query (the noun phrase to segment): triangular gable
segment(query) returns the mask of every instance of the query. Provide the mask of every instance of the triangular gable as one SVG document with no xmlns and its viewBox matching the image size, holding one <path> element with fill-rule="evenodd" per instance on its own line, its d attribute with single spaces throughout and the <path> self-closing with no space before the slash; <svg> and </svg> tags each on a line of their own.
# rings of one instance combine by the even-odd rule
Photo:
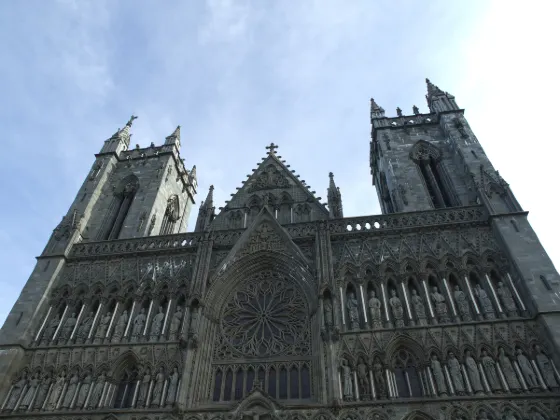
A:
<svg viewBox="0 0 560 420">
<path fill-rule="evenodd" d="M 252 224 L 243 233 L 225 259 L 221 266 L 220 273 L 228 266 L 243 257 L 261 251 L 268 251 L 277 252 L 289 255 L 296 258 L 305 266 L 309 266 L 309 262 L 298 246 L 294 244 L 289 235 L 277 221 L 265 205 L 257 216 Z"/>
<path fill-rule="evenodd" d="M 261 388 L 262 384 L 257 383 L 253 385 L 253 390 L 244 399 L 239 402 L 232 412 L 232 414 L 236 414 L 241 415 L 243 412 L 248 411 L 258 414 L 262 414 L 266 413 L 275 412 L 284 408 L 279 403 Z"/>
<path fill-rule="evenodd" d="M 266 202 L 269 196 L 275 198 L 280 203 L 288 197 L 295 202 L 304 202 L 313 208 L 315 214 L 321 215 L 326 220 L 329 216 L 329 211 L 322 205 L 314 194 L 274 153 L 269 152 L 268 156 L 264 159 L 253 173 L 248 178 L 232 197 L 216 217 L 215 221 L 222 216 L 228 209 L 241 208 L 246 206 L 252 197 L 258 197 L 261 202 Z"/>
</svg>

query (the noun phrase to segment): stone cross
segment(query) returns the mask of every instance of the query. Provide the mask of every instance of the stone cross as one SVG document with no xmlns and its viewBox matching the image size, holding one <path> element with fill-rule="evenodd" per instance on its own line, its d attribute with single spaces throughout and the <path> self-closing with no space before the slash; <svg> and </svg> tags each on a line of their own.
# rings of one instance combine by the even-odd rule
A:
<svg viewBox="0 0 560 420">
<path fill-rule="evenodd" d="M 270 149 L 269 150 L 268 154 L 276 154 L 276 149 L 279 147 L 272 142 L 269 146 L 266 146 L 266 149 Z"/>
</svg>

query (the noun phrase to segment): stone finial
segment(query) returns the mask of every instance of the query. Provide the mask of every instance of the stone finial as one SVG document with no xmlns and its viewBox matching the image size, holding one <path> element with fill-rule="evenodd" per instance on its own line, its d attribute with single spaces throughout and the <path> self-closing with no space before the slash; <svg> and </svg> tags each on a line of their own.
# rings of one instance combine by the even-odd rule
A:
<svg viewBox="0 0 560 420">
<path fill-rule="evenodd" d="M 377 104 L 373 98 L 370 98 L 370 115 L 372 119 L 375 118 L 383 118 L 385 115 L 385 110 Z"/>
<path fill-rule="evenodd" d="M 269 146 L 266 146 L 266 149 L 270 150 L 268 152 L 269 155 L 274 155 L 276 154 L 276 150 L 278 147 L 278 145 L 277 145 L 272 142 L 271 143 Z"/>
<path fill-rule="evenodd" d="M 420 113 L 419 109 L 416 105 L 412 105 L 414 106 L 412 107 L 414 115 L 419 115 Z"/>
<path fill-rule="evenodd" d="M 397 107 L 396 110 L 398 116 L 401 117 L 403 116 L 402 111 L 400 107 Z"/>
</svg>

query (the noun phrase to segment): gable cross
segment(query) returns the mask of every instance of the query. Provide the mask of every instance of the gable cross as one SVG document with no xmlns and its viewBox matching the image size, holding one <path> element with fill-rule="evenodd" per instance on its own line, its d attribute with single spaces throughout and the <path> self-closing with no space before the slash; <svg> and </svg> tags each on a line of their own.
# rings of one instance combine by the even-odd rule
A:
<svg viewBox="0 0 560 420">
<path fill-rule="evenodd" d="M 272 142 L 269 146 L 266 146 L 266 149 L 270 149 L 269 150 L 268 154 L 270 155 L 272 154 L 276 154 L 276 150 L 278 147 L 278 145 L 276 145 Z"/>
</svg>

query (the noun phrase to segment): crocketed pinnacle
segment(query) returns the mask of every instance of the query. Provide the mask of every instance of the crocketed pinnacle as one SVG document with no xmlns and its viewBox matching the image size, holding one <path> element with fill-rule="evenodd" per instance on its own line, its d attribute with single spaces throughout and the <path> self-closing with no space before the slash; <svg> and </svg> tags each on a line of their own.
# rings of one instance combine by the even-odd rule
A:
<svg viewBox="0 0 560 420">
<path fill-rule="evenodd" d="M 205 200 L 202 204 L 202 206 L 208 209 L 214 207 L 213 200 L 213 195 L 214 187 L 212 184 L 209 188 L 209 190 L 207 196 Z"/>
<path fill-rule="evenodd" d="M 123 141 L 128 145 L 130 141 L 130 129 L 134 120 L 138 118 L 137 116 L 132 115 L 128 121 L 122 129 L 118 129 L 116 133 L 112 136 L 112 139 L 117 139 L 117 138 Z"/>
<path fill-rule="evenodd" d="M 370 98 L 370 112 L 371 118 L 377 118 L 384 117 L 385 111 L 384 109 L 377 104 L 373 98 Z"/>
<path fill-rule="evenodd" d="M 172 131 L 174 132 L 165 138 L 167 139 L 178 139 L 180 142 L 180 125 L 178 125 L 174 131 Z"/>
<path fill-rule="evenodd" d="M 427 93 L 426 97 L 429 99 L 433 96 L 445 95 L 445 94 L 439 87 L 435 85 L 427 78 L 426 79 L 427 89 Z"/>
</svg>

